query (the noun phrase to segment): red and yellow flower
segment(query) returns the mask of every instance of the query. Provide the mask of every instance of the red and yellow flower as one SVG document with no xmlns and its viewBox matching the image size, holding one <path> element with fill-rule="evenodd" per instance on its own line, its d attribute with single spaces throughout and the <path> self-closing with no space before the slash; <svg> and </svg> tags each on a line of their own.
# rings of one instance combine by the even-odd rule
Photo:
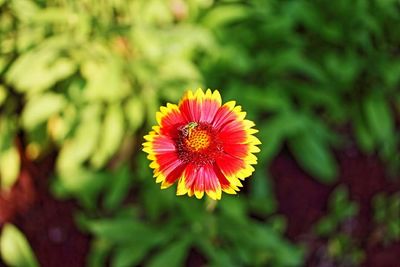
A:
<svg viewBox="0 0 400 267">
<path fill-rule="evenodd" d="M 245 119 L 246 114 L 233 100 L 222 105 L 221 97 L 217 89 L 213 92 L 208 89 L 205 93 L 200 88 L 194 93 L 188 90 L 178 105 L 169 104 L 160 108 L 156 115 L 158 126 L 153 126 L 153 130 L 146 136 L 143 150 L 148 154 L 148 159 L 152 161 L 150 167 L 154 169 L 154 175 L 157 183 L 161 183 L 161 189 L 168 188 L 177 181 L 177 195 L 184 195 L 195 196 L 200 199 L 205 193 L 213 199 L 221 199 L 221 191 L 234 195 L 242 186 L 241 181 L 250 176 L 254 170 L 253 165 L 257 163 L 257 157 L 253 154 L 260 151 L 257 146 L 261 142 L 253 135 L 258 131 L 252 127 L 256 126 L 252 121 Z"/>
</svg>

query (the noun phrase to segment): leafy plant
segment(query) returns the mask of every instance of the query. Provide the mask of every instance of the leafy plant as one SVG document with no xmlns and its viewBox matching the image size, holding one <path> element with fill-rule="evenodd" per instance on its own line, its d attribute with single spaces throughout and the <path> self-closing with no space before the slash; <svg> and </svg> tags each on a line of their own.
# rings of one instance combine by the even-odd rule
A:
<svg viewBox="0 0 400 267">
<path fill-rule="evenodd" d="M 380 193 L 375 196 L 372 203 L 373 207 L 374 215 L 374 221 L 378 226 L 382 230 L 380 235 L 384 243 L 388 244 L 395 241 L 400 240 L 400 197 L 398 193 L 391 195 Z"/>
<path fill-rule="evenodd" d="M 399 137 L 396 133 L 394 104 L 399 95 L 398 89 L 400 81 L 399 55 L 394 48 L 400 39 L 400 34 L 391 26 L 400 24 L 399 7 L 395 1 L 374 1 L 358 0 L 354 2 L 354 8 L 349 9 L 345 0 L 336 1 L 328 5 L 322 1 L 259 1 L 243 4 L 248 15 L 239 22 L 235 21 L 222 27 L 219 23 L 207 23 L 215 32 L 222 48 L 214 53 L 214 57 L 205 58 L 202 65 L 207 81 L 214 87 L 223 84 L 231 96 L 243 95 L 242 103 L 260 123 L 260 136 L 264 144 L 261 162 L 272 160 L 282 146 L 286 144 L 301 166 L 314 177 L 324 183 L 333 183 L 339 173 L 332 148 L 339 148 L 352 141 L 354 136 L 360 150 L 369 154 L 376 152 L 391 167 L 393 175 L 398 172 L 398 154 Z M 211 15 L 226 18 L 221 13 L 233 5 L 225 2 Z M 236 18 L 237 12 L 233 12 L 232 16 Z"/>
<path fill-rule="evenodd" d="M 315 224 L 314 229 L 318 236 L 327 239 L 326 252 L 326 260 L 338 264 L 342 264 L 346 266 L 359 266 L 363 261 L 365 257 L 364 252 L 359 248 L 359 244 L 352 238 L 351 233 L 345 230 L 345 225 L 348 224 L 351 219 L 355 217 L 358 212 L 358 205 L 350 200 L 347 189 L 343 186 L 338 186 L 331 195 L 328 205 L 329 209 L 328 214 L 321 219 Z"/>
</svg>

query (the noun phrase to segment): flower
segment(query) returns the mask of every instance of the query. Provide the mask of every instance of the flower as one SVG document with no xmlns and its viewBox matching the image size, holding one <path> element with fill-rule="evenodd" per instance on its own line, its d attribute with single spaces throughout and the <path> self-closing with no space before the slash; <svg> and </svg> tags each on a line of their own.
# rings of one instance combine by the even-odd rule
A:
<svg viewBox="0 0 400 267">
<path fill-rule="evenodd" d="M 236 106 L 236 101 L 231 101 L 222 105 L 221 97 L 217 89 L 213 92 L 209 89 L 204 93 L 201 88 L 194 93 L 188 90 L 178 105 L 168 103 L 166 107 L 162 106 L 156 116 L 158 126 L 153 126 L 153 130 L 143 138 L 147 141 L 143 145 L 143 149 L 148 155 L 148 159 L 152 161 L 150 165 L 153 170 L 157 183 L 161 183 L 161 188 L 166 189 L 177 181 L 177 195 L 184 195 L 195 196 L 200 199 L 205 193 L 211 198 L 217 200 L 221 198 L 221 191 L 234 195 L 242 185 L 241 181 L 252 174 L 254 170 L 253 165 L 257 163 L 257 157 L 253 154 L 261 150 L 256 146 L 262 143 L 253 134 L 257 132 L 252 121 L 245 119 L 246 113 L 241 110 L 241 106 Z"/>
</svg>

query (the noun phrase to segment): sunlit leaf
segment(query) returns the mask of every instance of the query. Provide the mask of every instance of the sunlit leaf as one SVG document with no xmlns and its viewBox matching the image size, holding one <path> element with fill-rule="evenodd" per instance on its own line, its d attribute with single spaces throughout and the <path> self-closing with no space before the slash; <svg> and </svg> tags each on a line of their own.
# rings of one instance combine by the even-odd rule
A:
<svg viewBox="0 0 400 267">
<path fill-rule="evenodd" d="M 145 113 L 145 108 L 143 103 L 139 98 L 135 97 L 133 97 L 128 100 L 125 106 L 125 113 L 131 129 L 134 130 L 138 129 L 143 122 Z"/>
<path fill-rule="evenodd" d="M 61 49 L 65 49 L 69 45 L 69 41 L 66 36 L 60 36 L 49 38 L 38 47 L 25 53 L 16 60 L 7 74 L 6 77 L 9 82 L 14 85 L 19 92 L 27 92 L 32 93 L 45 90 L 59 81 L 71 75 L 75 72 L 77 67 L 75 63 L 70 58 L 61 57 Z"/>
<path fill-rule="evenodd" d="M 124 135 L 124 119 L 121 107 L 115 104 L 108 107 L 105 116 L 103 123 L 98 147 L 93 153 L 91 160 L 92 165 L 96 168 L 100 167 L 117 151 L 120 146 L 122 139 Z"/>
<path fill-rule="evenodd" d="M 21 267 L 40 267 L 36 259 L 34 254 L 31 249 L 28 242 L 22 232 L 12 224 L 4 224 L 0 238 L 0 250 L 3 261 L 10 266 Z"/>
<path fill-rule="evenodd" d="M 57 160 L 57 168 L 60 172 L 70 169 L 74 169 L 90 157 L 95 150 L 98 144 L 98 139 L 100 132 L 100 105 L 90 105 L 85 108 L 82 112 L 81 116 L 81 120 L 72 138 L 64 142 L 64 143 Z"/>
<path fill-rule="evenodd" d="M 52 93 L 46 93 L 29 99 L 23 111 L 22 116 L 22 123 L 24 127 L 28 130 L 30 130 L 49 119 L 53 115 L 61 111 L 65 106 L 67 102 L 63 95 Z"/>
<path fill-rule="evenodd" d="M 1 188 L 5 189 L 9 189 L 16 181 L 17 180 L 20 169 L 20 157 L 17 148 L 14 146 L 10 146 L 8 149 L 4 150 L 0 150 L 0 170 Z"/>
<path fill-rule="evenodd" d="M 0 85 L 0 107 L 1 107 L 7 97 L 7 93 L 6 88 L 2 85 Z"/>
<path fill-rule="evenodd" d="M 232 23 L 239 20 L 244 18 L 249 15 L 249 11 L 246 6 L 242 5 L 237 5 L 231 4 L 233 5 L 221 5 L 215 8 L 214 8 L 206 14 L 202 21 L 206 26 L 211 27 L 216 27 Z"/>
</svg>

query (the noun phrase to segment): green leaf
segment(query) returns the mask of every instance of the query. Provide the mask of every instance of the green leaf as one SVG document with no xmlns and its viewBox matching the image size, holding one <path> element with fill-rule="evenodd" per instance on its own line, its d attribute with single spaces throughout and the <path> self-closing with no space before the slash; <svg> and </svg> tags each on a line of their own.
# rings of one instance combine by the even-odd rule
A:
<svg viewBox="0 0 400 267">
<path fill-rule="evenodd" d="M 320 181 L 324 183 L 330 183 L 334 182 L 337 176 L 337 168 L 335 160 L 331 154 L 327 145 L 320 139 L 309 131 L 300 135 L 296 136 L 289 141 L 290 147 L 292 152 L 301 166 L 312 175 Z"/>
<path fill-rule="evenodd" d="M 18 177 L 18 175 L 20 171 L 20 157 L 17 148 L 14 146 L 10 146 L 8 149 L 0 151 L 0 168 L 1 188 L 3 189 L 7 189 L 11 188 L 16 181 Z"/>
<path fill-rule="evenodd" d="M 373 151 L 374 147 L 374 137 L 363 120 L 358 116 L 356 115 L 353 121 L 354 128 L 357 141 L 358 144 L 363 151 L 367 153 L 371 153 Z"/>
<path fill-rule="evenodd" d="M 98 239 L 99 240 L 96 239 L 92 241 L 91 246 L 89 253 L 87 257 L 87 266 L 90 267 L 102 267 L 106 265 L 107 257 L 111 248 L 111 244 L 108 242 L 104 240 Z"/>
<path fill-rule="evenodd" d="M 85 99 L 92 101 L 96 101 L 98 100 L 107 102 L 120 101 L 128 95 L 130 91 L 130 88 L 128 83 L 123 75 L 122 65 L 118 58 L 107 54 L 105 60 L 89 61 L 84 62 L 81 69 L 84 77 L 87 81 L 87 83 L 84 92 Z"/>
<path fill-rule="evenodd" d="M 335 219 L 330 216 L 327 216 L 318 221 L 318 222 L 315 226 L 315 230 L 318 235 L 324 237 L 330 236 L 336 228 L 338 224 L 338 223 Z"/>
<path fill-rule="evenodd" d="M 230 4 L 228 5 L 222 5 L 215 7 L 208 12 L 202 21 L 205 26 L 212 28 L 220 27 L 226 25 L 245 18 L 250 14 L 249 10 L 246 6 L 237 4 Z"/>
<path fill-rule="evenodd" d="M 0 108 L 6 99 L 7 97 L 7 91 L 6 87 L 0 84 Z"/>
<path fill-rule="evenodd" d="M 367 121 L 369 128 L 376 139 L 381 144 L 386 144 L 384 143 L 393 144 L 394 142 L 394 119 L 387 102 L 385 98 L 381 95 L 376 94 L 368 97 L 364 103 L 364 108 Z"/>
<path fill-rule="evenodd" d="M 15 132 L 15 120 L 13 120 L 11 116 L 10 118 L 4 117 L 0 117 L 0 180 L 1 184 L 0 188 L 7 189 L 11 188 L 17 179 L 20 169 L 20 158 L 19 153 L 17 148 L 14 144 Z"/>
<path fill-rule="evenodd" d="M 78 125 L 73 137 L 65 141 L 62 147 L 59 155 L 57 159 L 57 170 L 61 173 L 70 169 L 74 169 L 90 157 L 95 150 L 98 144 L 98 140 L 100 131 L 100 106 L 96 104 L 91 104 L 93 105 L 86 106 L 82 112 L 81 116 L 81 120 Z"/>
<path fill-rule="evenodd" d="M 137 243 L 145 242 L 155 236 L 155 230 L 151 228 L 145 224 L 131 218 L 120 218 L 116 219 L 108 219 L 93 221 L 89 223 L 89 230 L 97 236 L 105 239 L 111 242 L 122 243 L 130 243 L 139 242 Z"/>
<path fill-rule="evenodd" d="M 175 242 L 170 244 L 161 252 L 157 254 L 152 258 L 147 266 L 152 267 L 164 267 L 166 264 L 171 267 L 175 267 L 184 266 L 184 261 L 190 247 L 191 242 L 189 238 L 184 238 Z"/>
<path fill-rule="evenodd" d="M 145 108 L 144 104 L 143 103 L 140 99 L 136 97 L 131 97 L 127 102 L 125 106 L 125 112 L 129 125 L 130 129 L 134 130 L 135 131 L 140 127 L 144 120 Z"/>
<path fill-rule="evenodd" d="M 122 165 L 115 175 L 113 175 L 115 179 L 110 179 L 108 190 L 104 199 L 104 205 L 106 209 L 111 210 L 117 208 L 121 203 L 126 196 L 129 191 L 130 187 L 130 183 L 132 182 L 130 171 L 127 165 Z"/>
<path fill-rule="evenodd" d="M 121 108 L 118 104 L 114 104 L 109 106 L 106 112 L 105 118 L 103 122 L 100 139 L 99 146 L 93 154 L 91 160 L 91 164 L 96 168 L 102 167 L 109 158 L 112 157 L 119 148 L 123 138 L 124 134 L 124 120 L 123 113 Z"/>
<path fill-rule="evenodd" d="M 26 130 L 31 130 L 40 124 L 48 120 L 51 116 L 60 112 L 66 105 L 67 101 L 62 95 L 53 93 L 45 93 L 29 99 L 23 111 L 22 116 L 22 123 Z"/>
<path fill-rule="evenodd" d="M 114 255 L 112 259 L 112 267 L 121 267 L 138 266 L 141 260 L 142 261 L 151 248 L 150 244 L 149 242 L 146 242 L 142 243 L 130 244 L 120 247 L 117 248 Z"/>
<path fill-rule="evenodd" d="M 52 37 L 41 43 L 38 47 L 23 54 L 14 62 L 10 69 L 6 74 L 6 80 L 10 83 L 14 85 L 16 90 L 20 92 L 25 92 L 34 93 L 48 89 L 49 87 L 73 74 L 76 70 L 77 66 L 75 62 L 68 58 L 61 57 L 62 50 L 69 46 L 71 42 L 70 37 L 62 35 Z"/>
<path fill-rule="evenodd" d="M 0 239 L 0 250 L 3 261 L 10 266 L 21 267 L 40 267 L 36 259 L 34 254 L 31 249 L 28 242 L 22 232 L 19 231 L 14 225 L 10 224 L 4 224 L 2 232 Z"/>
</svg>

